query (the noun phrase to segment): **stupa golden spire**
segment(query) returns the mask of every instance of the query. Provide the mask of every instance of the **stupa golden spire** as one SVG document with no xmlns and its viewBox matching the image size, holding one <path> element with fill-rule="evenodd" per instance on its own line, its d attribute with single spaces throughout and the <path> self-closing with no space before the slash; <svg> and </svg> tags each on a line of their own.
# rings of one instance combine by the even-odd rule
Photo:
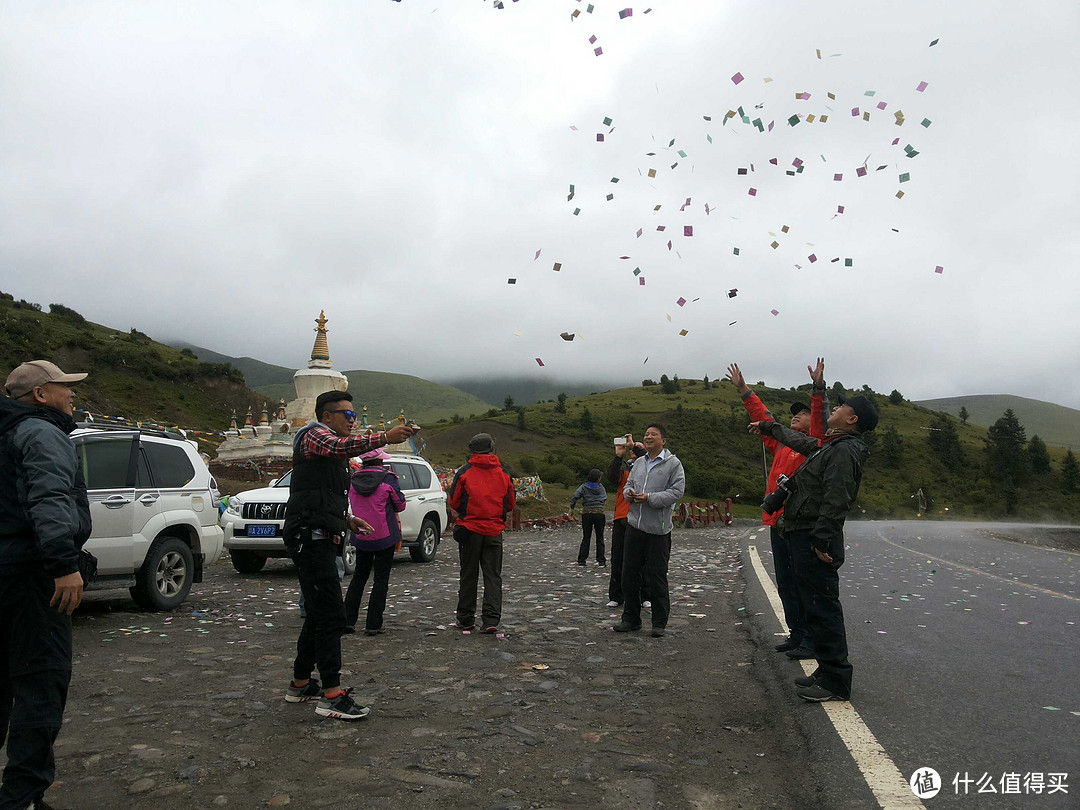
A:
<svg viewBox="0 0 1080 810">
<path fill-rule="evenodd" d="M 308 366 L 310 368 L 331 368 L 330 358 L 327 340 L 327 321 L 324 309 L 316 320 L 317 327 L 315 331 L 317 334 L 312 351 Z"/>
</svg>

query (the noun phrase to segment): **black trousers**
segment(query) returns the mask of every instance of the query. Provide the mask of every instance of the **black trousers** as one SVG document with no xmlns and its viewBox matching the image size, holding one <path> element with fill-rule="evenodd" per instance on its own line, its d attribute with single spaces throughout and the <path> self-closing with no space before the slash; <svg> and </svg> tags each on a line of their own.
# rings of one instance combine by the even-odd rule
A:
<svg viewBox="0 0 1080 810">
<path fill-rule="evenodd" d="M 458 623 L 466 628 L 475 624 L 479 572 L 483 572 L 484 588 L 481 617 L 483 627 L 497 626 L 501 620 L 502 598 L 502 580 L 501 573 L 503 554 L 503 538 L 501 533 L 495 536 L 485 536 L 459 529 L 455 534 L 455 539 L 462 536 L 458 543 L 460 570 L 458 602 L 456 614 Z"/>
<path fill-rule="evenodd" d="M 610 573 L 608 590 L 609 600 L 621 605 L 624 601 L 624 595 L 622 581 L 622 577 L 624 561 L 624 540 L 627 527 L 627 518 L 621 518 L 613 521 L 611 536 Z M 643 581 L 640 596 L 640 602 L 649 600 L 648 592 Z"/>
<path fill-rule="evenodd" d="M 337 688 L 340 684 L 341 654 L 341 638 L 345 624 L 345 612 L 340 581 L 336 570 L 337 545 L 326 539 L 315 539 L 289 548 L 305 599 L 306 617 L 297 641 L 297 653 L 294 663 L 293 676 L 296 681 L 310 678 L 313 670 L 317 665 L 324 688 Z"/>
<path fill-rule="evenodd" d="M 670 610 L 670 600 L 667 574 L 671 547 L 671 534 L 657 535 L 647 534 L 627 524 L 624 540 L 622 584 L 625 598 L 622 621 L 635 626 L 641 626 L 641 612 L 642 591 L 644 587 L 652 604 L 652 627 L 662 629 L 666 627 Z"/>
<path fill-rule="evenodd" d="M 786 534 L 793 560 L 796 583 L 805 613 L 807 631 L 813 639 L 818 668 L 815 674 L 819 686 L 846 699 L 850 696 L 853 667 L 849 664 L 844 618 L 839 596 L 838 568 L 844 563 L 842 558 L 827 563 L 820 560 L 813 551 L 810 531 L 794 531 Z M 842 551 L 843 543 L 835 544 Z"/>
<path fill-rule="evenodd" d="M 807 632 L 805 614 L 796 583 L 791 551 L 788 540 L 774 525 L 770 530 L 771 547 L 773 555 L 777 591 L 783 608 L 785 622 L 790 630 L 791 638 L 810 649 L 814 649 L 812 638 Z"/>
<path fill-rule="evenodd" d="M 54 581 L 39 564 L 0 566 L 0 727 L 0 747 L 6 744 L 7 762 L 0 787 L 0 810 L 21 810 L 43 795 L 56 776 L 53 746 L 62 725 L 72 667 L 72 626 L 70 617 L 48 606 L 54 590 Z"/>
<path fill-rule="evenodd" d="M 374 568 L 374 577 L 369 599 L 365 629 L 370 630 L 377 630 L 382 628 L 388 589 L 389 577 L 394 555 L 394 545 L 382 550 L 372 551 L 357 549 L 356 567 L 345 596 L 345 605 L 346 621 L 349 626 L 356 626 L 365 586 L 370 573 Z"/>
<path fill-rule="evenodd" d="M 583 537 L 578 554 L 578 563 L 585 563 L 589 555 L 591 536 L 595 532 L 596 540 L 596 560 L 600 563 L 605 562 L 604 531 L 607 516 L 602 513 L 582 513 L 581 522 L 583 533 Z"/>
</svg>

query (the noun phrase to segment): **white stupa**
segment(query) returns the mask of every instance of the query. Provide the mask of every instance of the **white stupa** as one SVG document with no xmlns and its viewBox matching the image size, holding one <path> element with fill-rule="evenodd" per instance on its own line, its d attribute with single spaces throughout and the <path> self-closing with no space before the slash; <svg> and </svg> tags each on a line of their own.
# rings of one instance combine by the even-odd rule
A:
<svg viewBox="0 0 1080 810">
<path fill-rule="evenodd" d="M 242 427 L 238 427 L 235 412 L 229 429 L 225 431 L 226 440 L 219 446 L 216 462 L 238 462 L 260 460 L 291 459 L 293 451 L 292 442 L 296 431 L 315 418 L 316 397 L 328 391 L 347 391 L 348 378 L 332 368 L 328 346 L 325 310 L 316 320 L 316 337 L 307 369 L 298 369 L 293 376 L 296 398 L 287 404 L 282 402 L 277 409 L 274 420 L 270 420 L 268 412 L 264 409 L 257 425 L 249 407 Z M 367 406 L 354 407 L 361 413 L 353 429 L 354 434 L 385 430 L 387 426 L 381 414 L 377 428 L 367 423 Z M 412 453 L 412 444 L 405 443 L 385 447 L 388 452 Z M 399 415 L 389 426 L 406 420 L 403 408 Z"/>
<path fill-rule="evenodd" d="M 315 404 L 318 396 L 328 391 L 346 391 L 348 387 L 348 378 L 332 368 L 328 347 L 325 311 L 321 311 L 316 321 L 316 337 L 307 369 L 298 369 L 293 376 L 296 399 L 287 404 L 285 411 L 285 422 L 293 429 L 302 427 L 315 417 Z"/>
</svg>

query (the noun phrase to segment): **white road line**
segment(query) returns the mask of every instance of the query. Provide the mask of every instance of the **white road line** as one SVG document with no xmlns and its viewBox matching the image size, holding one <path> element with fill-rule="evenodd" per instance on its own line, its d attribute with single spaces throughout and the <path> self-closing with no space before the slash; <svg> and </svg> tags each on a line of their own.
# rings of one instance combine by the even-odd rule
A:
<svg viewBox="0 0 1080 810">
<path fill-rule="evenodd" d="M 850 702 L 831 701 L 820 704 L 833 724 L 839 735 L 851 754 L 880 806 L 886 810 L 893 808 L 924 808 L 897 767 L 886 753 Z M 756 546 L 748 545 L 748 552 L 755 572 L 768 598 L 774 613 L 782 628 L 787 631 L 783 616 L 783 612 L 777 591 L 760 558 Z M 811 674 L 815 668 L 812 662 L 801 661 L 805 674 Z"/>
</svg>

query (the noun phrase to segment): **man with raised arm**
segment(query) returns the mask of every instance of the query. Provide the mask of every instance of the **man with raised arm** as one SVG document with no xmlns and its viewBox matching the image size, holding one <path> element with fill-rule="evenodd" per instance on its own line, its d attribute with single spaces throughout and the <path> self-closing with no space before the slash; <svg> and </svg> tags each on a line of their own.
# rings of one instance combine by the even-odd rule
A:
<svg viewBox="0 0 1080 810">
<path fill-rule="evenodd" d="M 826 437 L 816 439 L 767 420 L 754 421 L 748 426 L 752 433 L 770 437 L 806 456 L 806 460 L 791 479 L 780 528 L 791 549 L 797 586 L 805 611 L 807 630 L 814 642 L 818 667 L 811 675 L 795 679 L 799 697 L 810 702 L 850 699 L 853 668 L 849 662 L 843 613 L 840 601 L 838 570 L 845 558 L 843 527 L 846 517 L 857 497 L 864 463 L 870 453 L 861 436 L 875 428 L 878 422 L 877 407 L 865 396 L 839 397 L 840 405 L 828 416 Z"/>
<path fill-rule="evenodd" d="M 813 642 L 806 632 L 805 611 L 798 594 L 790 549 L 786 539 L 776 526 L 783 512 L 782 508 L 774 513 L 763 512 L 763 524 L 769 527 L 777 590 L 784 612 L 784 617 L 790 633 L 787 639 L 774 647 L 779 652 L 784 652 L 792 659 L 813 658 Z M 790 405 L 790 428 L 813 437 L 825 436 L 825 416 L 827 412 L 827 400 L 824 379 L 824 359 L 819 357 L 815 367 L 808 367 L 813 384 L 811 403 L 809 407 L 802 401 Z M 791 477 L 804 461 L 806 457 L 775 440 L 763 435 L 762 442 L 773 458 L 766 482 L 766 497 L 775 492 L 779 475 Z M 752 421 L 775 421 L 772 414 L 748 386 L 738 365 L 734 363 L 728 368 L 727 378 L 734 384 Z"/>
</svg>

